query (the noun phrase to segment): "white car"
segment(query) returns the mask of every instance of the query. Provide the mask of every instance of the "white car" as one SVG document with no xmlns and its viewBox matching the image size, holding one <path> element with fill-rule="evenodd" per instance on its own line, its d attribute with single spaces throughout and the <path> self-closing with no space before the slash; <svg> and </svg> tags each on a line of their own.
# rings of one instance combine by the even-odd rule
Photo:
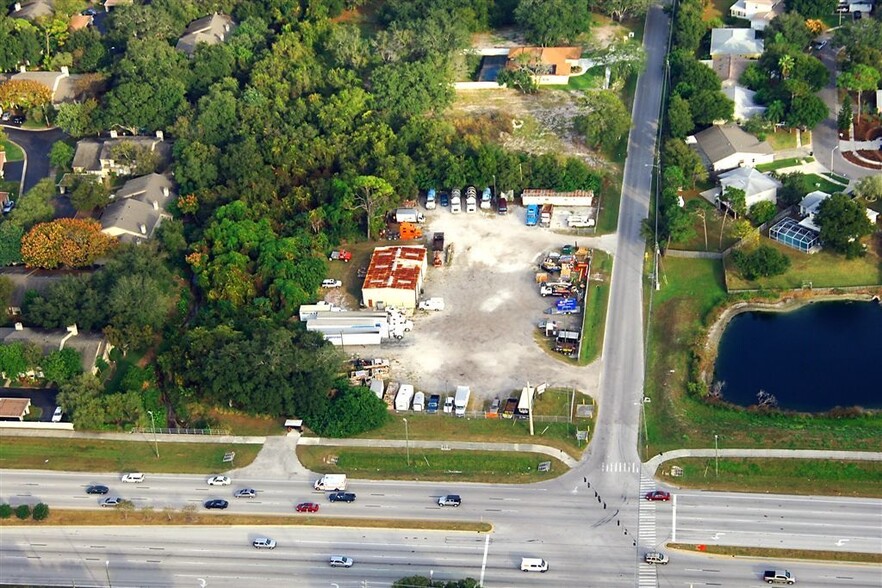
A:
<svg viewBox="0 0 882 588">
<path fill-rule="evenodd" d="M 444 298 L 435 297 L 419 301 L 418 307 L 422 310 L 426 310 L 441 311 L 445 308 Z"/>
<path fill-rule="evenodd" d="M 210 486 L 226 486 L 231 484 L 231 480 L 228 476 L 218 475 L 212 477 L 207 480 L 207 484 Z"/>
<path fill-rule="evenodd" d="M 343 567 L 347 568 L 352 567 L 353 563 L 353 559 L 349 557 L 338 555 L 332 555 L 329 559 L 329 565 L 332 567 Z"/>
<path fill-rule="evenodd" d="M 342 281 L 328 278 L 323 280 L 321 286 L 323 288 L 338 288 L 342 286 Z"/>
<path fill-rule="evenodd" d="M 145 474 L 141 473 L 126 473 L 121 477 L 121 481 L 127 483 L 139 483 L 145 481 Z"/>
<path fill-rule="evenodd" d="M 51 420 L 54 424 L 60 422 L 63 416 L 63 410 L 59 405 L 55 410 Z"/>
<path fill-rule="evenodd" d="M 276 546 L 275 540 L 265 537 L 261 537 L 256 539 L 252 543 L 253 547 L 259 549 L 264 549 L 262 548 L 273 550 Z"/>
</svg>

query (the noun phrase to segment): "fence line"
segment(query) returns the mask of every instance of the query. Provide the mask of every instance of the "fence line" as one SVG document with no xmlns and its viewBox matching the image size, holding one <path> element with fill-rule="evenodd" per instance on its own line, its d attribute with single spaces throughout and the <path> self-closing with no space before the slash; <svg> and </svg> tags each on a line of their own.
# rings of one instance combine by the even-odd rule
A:
<svg viewBox="0 0 882 588">
<path fill-rule="evenodd" d="M 232 433 L 227 429 L 208 429 L 186 428 L 164 428 L 136 427 L 132 429 L 132 433 L 166 435 L 195 435 L 218 436 L 230 435 Z"/>
</svg>

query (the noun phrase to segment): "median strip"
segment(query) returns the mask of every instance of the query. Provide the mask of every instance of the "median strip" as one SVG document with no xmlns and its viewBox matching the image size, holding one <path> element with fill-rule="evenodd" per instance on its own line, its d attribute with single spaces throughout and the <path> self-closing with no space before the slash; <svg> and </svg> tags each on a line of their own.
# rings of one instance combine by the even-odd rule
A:
<svg viewBox="0 0 882 588">
<path fill-rule="evenodd" d="M 817 560 L 841 562 L 872 563 L 877 564 L 882 563 L 882 553 L 871 553 L 809 550 L 768 548 L 694 544 L 671 543 L 667 545 L 668 549 L 674 549 L 686 551 L 695 551 L 720 555 L 728 555 L 734 557 L 749 557 L 785 560 L 801 559 L 806 560 Z"/>
</svg>

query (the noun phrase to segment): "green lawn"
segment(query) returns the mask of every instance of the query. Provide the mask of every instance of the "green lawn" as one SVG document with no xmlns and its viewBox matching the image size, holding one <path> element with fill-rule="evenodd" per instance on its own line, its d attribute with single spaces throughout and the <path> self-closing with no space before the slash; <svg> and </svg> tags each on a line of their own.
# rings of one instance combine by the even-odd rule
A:
<svg viewBox="0 0 882 588">
<path fill-rule="evenodd" d="M 592 275 L 602 271 L 605 277 L 604 281 L 592 280 L 589 286 L 585 311 L 583 315 L 583 322 L 580 361 L 583 365 L 590 363 L 599 357 L 602 350 L 609 295 L 609 281 L 612 269 L 612 257 L 605 252 L 595 250 L 593 260 Z"/>
<path fill-rule="evenodd" d="M 849 183 L 849 179 L 837 174 L 830 172 L 828 172 L 822 175 L 837 182 L 843 185 L 847 185 Z"/>
<path fill-rule="evenodd" d="M 690 458 L 665 462 L 659 471 L 660 477 L 682 487 L 707 489 L 718 491 L 761 492 L 808 495 L 857 496 L 882 498 L 882 463 L 861 461 L 825 461 L 794 459 L 719 459 L 718 466 L 713 458 Z M 673 465 L 683 468 L 683 476 L 675 478 L 668 475 Z"/>
<path fill-rule="evenodd" d="M 8 140 L 0 141 L 0 151 L 5 150 L 6 154 L 6 161 L 9 162 L 21 161 L 24 157 L 23 151 L 15 144 Z"/>
<path fill-rule="evenodd" d="M 2 436 L 0 444 L 0 468 L 59 470 L 99 472 L 124 472 L 129 471 L 204 474 L 220 472 L 248 465 L 253 461 L 262 445 L 200 443 L 158 443 L 160 458 L 156 457 L 154 445 L 150 440 L 139 436 L 137 441 L 112 441 Z M 235 464 L 223 464 L 223 455 L 229 451 L 235 451 Z"/>
<path fill-rule="evenodd" d="M 727 282 L 730 290 L 749 289 L 797 289 L 810 285 L 815 288 L 861 286 L 882 285 L 882 260 L 871 250 L 864 257 L 848 260 L 842 255 L 823 250 L 814 254 L 805 254 L 763 237 L 761 243 L 771 246 L 786 255 L 791 261 L 790 269 L 782 275 L 761 279 L 751 282 L 744 280 L 727 259 L 726 267 L 727 273 Z"/>
<path fill-rule="evenodd" d="M 807 163 L 813 162 L 815 158 L 809 156 L 801 158 L 789 158 L 777 160 L 770 163 L 757 165 L 756 169 L 761 172 L 772 171 L 789 167 L 791 167 Z"/>
<path fill-rule="evenodd" d="M 611 233 L 616 231 L 620 206 L 621 196 L 621 188 L 622 176 L 621 167 L 617 167 L 616 173 L 604 178 L 600 192 L 598 217 L 596 235 Z"/>
<path fill-rule="evenodd" d="M 839 183 L 834 182 L 827 178 L 817 174 L 810 174 L 805 177 L 811 181 L 816 189 L 829 193 L 833 193 L 840 192 L 845 189 L 845 186 Z"/>
<path fill-rule="evenodd" d="M 455 451 L 429 450 L 411 447 L 409 466 L 406 448 L 387 449 L 314 446 L 302 446 L 297 449 L 297 456 L 306 468 L 325 473 L 345 473 L 355 478 L 414 480 L 454 482 L 510 483 L 532 483 L 556 477 L 569 470 L 563 463 L 546 455 L 525 452 L 515 453 L 470 451 Z M 552 461 L 551 471 L 547 472 L 537 472 L 538 463 Z"/>
<path fill-rule="evenodd" d="M 776 151 L 781 151 L 796 148 L 797 144 L 796 137 L 797 139 L 796 131 L 779 130 L 768 134 L 765 139 L 772 147 Z"/>
<path fill-rule="evenodd" d="M 572 90 L 579 90 L 602 89 L 605 76 L 605 70 L 604 66 L 596 66 L 589 69 L 582 75 L 574 76 L 569 78 L 567 86 L 561 87 Z"/>
</svg>

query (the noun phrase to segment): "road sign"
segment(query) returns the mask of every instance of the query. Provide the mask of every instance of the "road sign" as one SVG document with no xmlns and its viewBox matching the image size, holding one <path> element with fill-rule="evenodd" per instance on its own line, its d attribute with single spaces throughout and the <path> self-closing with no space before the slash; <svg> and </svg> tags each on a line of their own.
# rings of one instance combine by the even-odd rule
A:
<svg viewBox="0 0 882 588">
<path fill-rule="evenodd" d="M 223 463 L 232 463 L 235 457 L 235 452 L 226 452 L 223 458 Z"/>
<path fill-rule="evenodd" d="M 551 470 L 551 461 L 547 461 L 543 462 L 540 462 L 538 466 L 538 471 L 541 472 L 547 472 Z"/>
</svg>

